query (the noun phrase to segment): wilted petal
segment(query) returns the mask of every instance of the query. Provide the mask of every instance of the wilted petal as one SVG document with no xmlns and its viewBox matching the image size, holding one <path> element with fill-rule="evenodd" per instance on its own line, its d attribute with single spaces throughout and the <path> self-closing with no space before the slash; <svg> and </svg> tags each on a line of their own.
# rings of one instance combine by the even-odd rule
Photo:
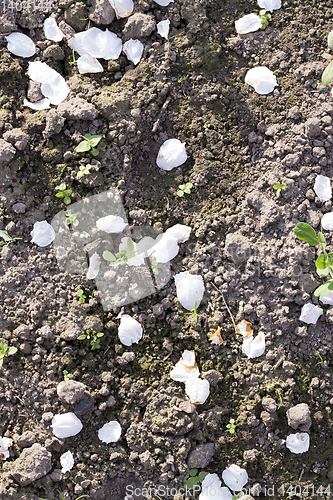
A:
<svg viewBox="0 0 333 500">
<path fill-rule="evenodd" d="M 325 176 L 321 175 L 317 175 L 314 186 L 314 190 L 316 194 L 321 200 L 321 201 L 325 202 L 331 199 L 332 195 L 332 190 L 329 178 Z"/>
<path fill-rule="evenodd" d="M 160 21 L 157 25 L 157 30 L 160 36 L 165 38 L 168 39 L 168 37 L 170 26 L 170 20 L 168 19 L 166 20 Z"/>
<path fill-rule="evenodd" d="M 101 262 L 101 259 L 99 255 L 98 255 L 96 251 L 90 258 L 89 261 L 89 268 L 87 274 L 87 279 L 94 279 L 98 274 Z"/>
<path fill-rule="evenodd" d="M 286 440 L 286 447 L 293 453 L 297 454 L 307 452 L 309 448 L 309 442 L 310 442 L 308 433 L 295 433 L 297 434 L 292 434 L 287 437 Z"/>
<path fill-rule="evenodd" d="M 9 456 L 10 454 L 8 450 L 12 445 L 13 443 L 11 439 L 4 437 L 0 437 L 0 456 L 2 460 L 5 460 L 10 457 Z"/>
<path fill-rule="evenodd" d="M 178 139 L 169 139 L 163 143 L 159 150 L 156 162 L 158 167 L 164 170 L 169 171 L 176 167 L 181 165 L 186 162 L 187 158 L 185 147 L 185 143 L 181 143 Z"/>
<path fill-rule="evenodd" d="M 34 55 L 36 51 L 35 45 L 33 41 L 29 37 L 22 33 L 18 32 L 15 32 L 5 37 L 8 43 L 7 47 L 10 52 L 20 57 L 30 57 Z"/>
<path fill-rule="evenodd" d="M 142 327 L 138 321 L 126 314 L 123 314 L 121 317 L 120 324 L 118 330 L 118 336 L 122 344 L 127 345 L 125 346 L 130 346 L 134 343 L 138 343 L 142 336 L 142 331 L 143 333 Z"/>
<path fill-rule="evenodd" d="M 143 52 L 144 46 L 139 40 L 135 40 L 131 39 L 126 42 L 125 43 L 123 47 L 123 51 L 126 55 L 128 59 L 134 63 L 136 65 L 139 63 Z"/>
<path fill-rule="evenodd" d="M 56 237 L 55 232 L 52 226 L 46 221 L 35 222 L 33 229 L 30 234 L 31 234 L 32 238 L 31 242 L 36 244 L 41 247 L 45 247 L 51 244 Z"/>
<path fill-rule="evenodd" d="M 81 430 L 83 426 L 81 422 L 74 413 L 70 412 L 67 413 L 55 415 L 52 420 L 52 424 L 53 432 L 55 436 L 61 439 L 77 435 Z"/>
<path fill-rule="evenodd" d="M 185 385 L 185 391 L 187 395 L 190 399 L 191 403 L 196 404 L 204 404 L 210 393 L 209 384 L 208 380 L 193 377 L 186 380 Z"/>
<path fill-rule="evenodd" d="M 267 94 L 273 91 L 275 86 L 277 86 L 277 81 L 275 75 L 268 68 L 263 66 L 259 66 L 251 69 L 248 71 L 245 77 L 245 83 L 246 83 L 254 87 L 254 88 L 257 93 L 262 95 Z"/>
<path fill-rule="evenodd" d="M 175 367 L 171 370 L 170 374 L 170 378 L 176 381 L 185 383 L 189 380 L 193 378 L 198 378 L 200 373 L 195 360 L 195 355 L 194 351 L 185 350 L 182 355 L 181 359 L 176 363 Z"/>
<path fill-rule="evenodd" d="M 299 319 L 304 322 L 308 324 L 316 324 L 318 319 L 323 313 L 323 309 L 310 303 L 307 303 L 302 307 L 301 314 Z"/>
<path fill-rule="evenodd" d="M 333 230 L 333 212 L 329 212 L 329 213 L 324 214 L 321 221 L 323 229 L 328 230 Z"/>
<path fill-rule="evenodd" d="M 88 54 L 84 54 L 77 59 L 78 68 L 80 74 L 91 73 L 95 73 L 102 72 L 104 71 L 102 66 L 97 59 Z"/>
<path fill-rule="evenodd" d="M 98 430 L 98 436 L 101 441 L 108 444 L 112 442 L 117 442 L 119 439 L 121 435 L 121 428 L 120 424 L 116 421 L 111 421 L 103 425 L 103 427 Z"/>
<path fill-rule="evenodd" d="M 258 4 L 260 8 L 267 10 L 265 11 L 273 12 L 273 10 L 276 10 L 281 8 L 281 0 L 258 0 Z"/>
<path fill-rule="evenodd" d="M 243 340 L 242 348 L 242 352 L 248 356 L 248 358 L 255 358 L 260 356 L 264 353 L 265 349 L 265 336 L 264 332 L 259 332 L 259 333 L 256 338 L 249 337 L 251 338 L 244 337 Z"/>
<path fill-rule="evenodd" d="M 71 452 L 72 451 L 68 451 L 60 456 L 60 463 L 62 467 L 61 473 L 65 473 L 72 469 L 74 465 L 74 458 Z"/>
<path fill-rule="evenodd" d="M 197 306 L 198 308 L 203 296 L 204 290 L 205 290 L 203 278 L 198 275 L 192 275 L 187 271 L 178 274 L 174 276 L 177 291 L 177 295 L 178 299 L 183 307 L 189 311 L 193 311 L 195 307 L 195 302 L 197 302 Z"/>
<path fill-rule="evenodd" d="M 108 233 L 116 233 L 118 234 L 122 232 L 127 225 L 122 217 L 118 216 L 110 215 L 100 218 L 96 221 L 96 226 L 98 229 Z"/>
<path fill-rule="evenodd" d="M 28 107 L 34 110 L 40 110 L 49 109 L 50 107 L 50 100 L 47 98 L 45 98 L 41 100 L 36 102 L 30 102 L 26 99 L 24 99 L 23 104 Z"/>
<path fill-rule="evenodd" d="M 224 470 L 222 474 L 222 478 L 226 485 L 233 491 L 240 491 L 248 481 L 248 475 L 245 469 L 242 468 L 234 464 Z"/>
<path fill-rule="evenodd" d="M 60 42 L 65 36 L 63 32 L 58 27 L 55 19 L 50 17 L 50 18 L 45 19 L 43 26 L 45 37 L 49 40 L 55 41 L 56 42 Z"/>
<path fill-rule="evenodd" d="M 245 15 L 245 16 L 236 21 L 235 22 L 235 26 L 237 33 L 242 34 L 251 33 L 249 32 L 254 32 L 261 28 L 262 24 L 262 22 L 258 15 L 257 15 L 253 13 L 251 14 Z"/>
<path fill-rule="evenodd" d="M 117 18 L 122 18 L 130 16 L 132 13 L 134 8 L 133 1 L 131 0 L 109 0 L 112 6 L 116 13 Z"/>
</svg>

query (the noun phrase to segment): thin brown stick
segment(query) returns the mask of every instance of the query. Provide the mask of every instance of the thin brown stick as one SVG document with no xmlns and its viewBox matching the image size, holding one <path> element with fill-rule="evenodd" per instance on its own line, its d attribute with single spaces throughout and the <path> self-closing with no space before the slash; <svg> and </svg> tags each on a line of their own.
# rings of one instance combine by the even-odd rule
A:
<svg viewBox="0 0 333 500">
<path fill-rule="evenodd" d="M 231 318 L 236 334 L 238 333 L 235 321 L 233 316 L 227 304 L 223 294 L 220 291 L 216 286 L 214 283 L 211 283 L 221 296 L 229 314 Z"/>
</svg>

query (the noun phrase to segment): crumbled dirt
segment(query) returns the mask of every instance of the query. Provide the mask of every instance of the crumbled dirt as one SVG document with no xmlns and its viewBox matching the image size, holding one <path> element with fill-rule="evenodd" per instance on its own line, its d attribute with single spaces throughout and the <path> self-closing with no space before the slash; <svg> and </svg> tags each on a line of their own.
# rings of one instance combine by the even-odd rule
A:
<svg viewBox="0 0 333 500">
<path fill-rule="evenodd" d="M 313 292 L 321 281 L 315 272 L 316 249 L 296 239 L 293 229 L 300 220 L 320 229 L 320 216 L 332 210 L 332 200 L 322 203 L 312 191 L 317 174 L 333 176 L 333 103 L 330 86 L 321 85 L 321 76 L 333 10 L 329 2 L 284 1 L 266 30 L 236 37 L 234 20 L 259 9 L 255 1 L 177 0 L 163 8 L 151 0 L 135 1 L 135 12 L 150 16 L 126 29 L 136 33 L 145 46 L 142 60 L 136 67 L 122 54 L 117 61 L 101 61 L 104 73 L 80 75 L 66 39 L 56 44 L 45 39 L 42 28 L 44 19 L 53 14 L 68 40 L 78 30 L 94 26 L 112 31 L 121 38 L 127 19 L 111 20 L 113 12 L 97 10 L 103 0 L 43 2 L 19 12 L 5 0 L 0 7 L 0 227 L 16 239 L 0 253 L 0 339 L 19 350 L 6 358 L 0 372 L 0 435 L 13 439 L 9 459 L 0 462 L 0 499 L 29 500 L 63 498 L 72 499 L 85 494 L 96 500 L 123 500 L 128 486 L 182 488 L 187 478 L 187 457 L 199 446 L 213 442 L 215 452 L 205 470 L 221 475 L 224 468 L 234 463 L 246 468 L 254 498 L 283 498 L 296 492 L 303 498 L 320 496 L 333 480 L 332 307 L 320 304 Z M 65 207 L 54 188 L 62 182 L 72 191 L 72 203 L 117 187 L 129 221 L 137 227 L 150 225 L 158 232 L 178 223 L 191 226 L 191 236 L 172 263 L 172 274 L 187 270 L 203 275 L 206 291 L 198 312 L 197 326 L 179 303 L 173 279 L 155 294 L 124 307 L 144 327 L 143 339 L 129 348 L 121 344 L 117 336 L 119 308 L 104 312 L 100 295 L 84 272 L 75 275 L 75 267 L 85 263 L 85 255 L 73 255 L 73 273 L 65 272 L 58 265 L 52 245 L 42 249 L 31 243 L 30 233 L 36 221 L 50 220 Z M 34 111 L 22 105 L 29 88 L 28 61 L 39 59 L 63 75 L 71 90 L 67 100 L 86 101 L 80 117 L 74 104 L 69 114 L 56 110 Z M 185 349 L 194 350 L 201 374 L 210 381 L 210 395 L 205 404 L 190 409 L 183 385 L 170 379 L 169 373 Z M 307 404 L 311 420 L 309 452 L 299 455 L 291 454 L 283 442 L 294 430 L 288 424 L 287 411 L 299 404 Z M 235 333 L 225 302 L 236 320 L 251 321 L 256 335 L 261 330 L 266 334 L 266 351 L 261 357 L 249 359 L 242 353 L 240 336 Z M 161 143 L 173 136 L 186 143 L 187 163 L 167 173 L 159 169 L 155 162 Z M 19 480 L 13 465 L 37 443 L 48 450 L 40 452 L 48 461 L 42 476 L 34 470 L 28 482 Z M 277 77 L 278 86 L 270 95 L 259 95 L 243 81 L 248 68 L 265 64 Z M 61 440 L 52 435 L 52 416 L 72 410 L 84 424 L 79 435 Z M 4 36 L 14 31 L 26 33 L 37 45 L 37 54 L 29 60 L 9 54 Z M 87 386 L 79 401 L 61 403 L 55 388 L 64 380 L 64 370 L 69 378 Z M 74 151 L 85 133 L 104 135 L 96 158 Z M 108 445 L 98 440 L 97 430 L 113 419 L 123 427 L 119 442 Z M 310 301 L 325 310 L 315 326 L 299 321 L 302 306 Z M 91 350 L 89 340 L 74 340 L 88 328 L 103 332 L 99 349 Z M 169 41 L 161 38 L 149 25 L 167 18 L 171 20 Z M 61 474 L 60 456 L 70 449 L 76 462 L 69 472 Z M 223 345 L 210 345 L 208 338 L 220 325 Z M 189 181 L 194 186 L 190 195 L 177 196 L 178 186 Z M 79 167 L 90 162 L 94 166 L 89 176 L 77 179 Z M 234 435 L 225 431 L 231 417 L 239 424 Z M 273 188 L 277 181 L 287 184 L 278 199 Z M 30 100 L 39 100 L 39 89 L 30 87 Z M 79 302 L 78 289 L 84 290 L 85 303 Z M 330 232 L 324 232 L 331 247 Z M 185 498 L 174 493 L 170 498 Z"/>
</svg>

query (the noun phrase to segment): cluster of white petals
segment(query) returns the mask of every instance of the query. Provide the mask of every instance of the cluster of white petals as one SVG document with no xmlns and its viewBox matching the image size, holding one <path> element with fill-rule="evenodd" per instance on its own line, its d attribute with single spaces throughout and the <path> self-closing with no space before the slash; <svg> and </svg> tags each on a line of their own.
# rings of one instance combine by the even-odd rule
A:
<svg viewBox="0 0 333 500">
<path fill-rule="evenodd" d="M 198 308 L 203 297 L 204 292 L 205 288 L 204 283 L 202 276 L 189 274 L 188 270 L 175 275 L 174 278 L 176 286 L 178 300 L 184 308 L 190 311 L 194 311 L 196 301 Z"/>
<path fill-rule="evenodd" d="M 234 464 L 224 470 L 222 474 L 222 478 L 226 485 L 233 491 L 240 491 L 245 485 L 248 481 L 248 475 L 245 469 L 242 468 Z"/>
<path fill-rule="evenodd" d="M 121 435 L 121 428 L 120 424 L 116 421 L 111 421 L 103 425 L 103 427 L 98 430 L 98 436 L 101 441 L 108 444 L 112 442 L 117 442 L 119 439 Z"/>
<path fill-rule="evenodd" d="M 309 435 L 308 433 L 295 433 L 297 434 L 292 434 L 287 437 L 286 440 L 286 447 L 293 453 L 298 454 L 303 453 L 308 451 L 309 447 L 310 440 Z"/>
<path fill-rule="evenodd" d="M 314 186 L 314 190 L 319 199 L 324 202 L 329 201 L 332 197 L 332 190 L 330 180 L 327 176 L 319 175 L 317 175 Z"/>
<path fill-rule="evenodd" d="M 69 94 L 70 90 L 65 81 L 65 80 L 58 72 L 51 68 L 45 63 L 38 61 L 35 62 L 30 62 L 29 65 L 28 76 L 34 81 L 42 84 L 41 89 L 42 94 L 49 99 L 50 103 L 56 105 L 60 104 Z"/>
<path fill-rule="evenodd" d="M 251 33 L 249 32 L 254 32 L 261 28 L 262 24 L 262 22 L 258 15 L 252 13 L 244 16 L 235 22 L 235 26 L 237 33 L 242 34 Z"/>
<path fill-rule="evenodd" d="M 31 234 L 32 238 L 31 242 L 36 243 L 40 247 L 45 247 L 51 244 L 54 239 L 55 239 L 56 235 L 54 230 L 52 226 L 46 221 L 35 222 L 33 229 L 30 234 Z"/>
<path fill-rule="evenodd" d="M 159 150 L 158 155 L 156 160 L 157 166 L 163 170 L 169 171 L 176 167 L 181 165 L 186 162 L 187 158 L 185 147 L 185 143 L 181 143 L 178 139 L 167 139 L 162 145 Z"/>
<path fill-rule="evenodd" d="M 276 77 L 267 67 L 263 66 L 259 66 L 250 69 L 247 73 L 245 77 L 245 82 L 253 87 L 257 93 L 262 95 L 267 94 L 273 91 L 275 86 L 277 86 L 277 82 Z"/>
<path fill-rule="evenodd" d="M 158 34 L 162 37 L 168 39 L 169 32 L 170 26 L 170 20 L 168 19 L 159 22 L 156 27 L 157 27 Z"/>
<path fill-rule="evenodd" d="M 307 303 L 302 307 L 301 314 L 299 319 L 304 322 L 308 324 L 316 324 L 318 319 L 323 313 L 323 309 L 310 303 Z"/>
<path fill-rule="evenodd" d="M 96 222 L 96 225 L 97 229 L 105 232 L 111 234 L 109 233 L 114 233 L 118 234 L 122 232 L 127 225 L 127 224 L 122 217 L 113 215 L 109 215 L 98 219 Z"/>
<path fill-rule="evenodd" d="M 34 43 L 29 37 L 22 33 L 18 32 L 14 32 L 4 38 L 7 40 L 7 47 L 10 52 L 20 57 L 30 57 L 34 55 L 36 51 L 36 48 Z"/>
<path fill-rule="evenodd" d="M 60 456 L 60 463 L 62 467 L 62 469 L 61 471 L 63 474 L 67 472 L 73 468 L 74 464 L 74 458 L 71 452 L 72 451 L 68 451 Z"/>
<path fill-rule="evenodd" d="M 130 346 L 134 343 L 138 343 L 142 336 L 143 331 L 142 327 L 138 321 L 128 315 L 121 312 L 120 315 L 120 324 L 118 330 L 118 335 L 119 339 L 123 345 Z"/>
<path fill-rule="evenodd" d="M 208 380 L 202 379 L 199 378 L 200 373 L 196 363 L 194 351 L 185 350 L 182 355 L 179 361 L 171 371 L 170 376 L 173 380 L 185 383 L 185 391 L 192 404 L 203 404 L 209 396 L 210 390 Z"/>
<path fill-rule="evenodd" d="M 54 435 L 60 439 L 62 439 L 73 436 L 77 435 L 81 430 L 83 426 L 81 422 L 76 415 L 72 412 L 67 412 L 69 413 L 59 414 L 55 415 L 52 420 L 52 427 Z"/>
</svg>

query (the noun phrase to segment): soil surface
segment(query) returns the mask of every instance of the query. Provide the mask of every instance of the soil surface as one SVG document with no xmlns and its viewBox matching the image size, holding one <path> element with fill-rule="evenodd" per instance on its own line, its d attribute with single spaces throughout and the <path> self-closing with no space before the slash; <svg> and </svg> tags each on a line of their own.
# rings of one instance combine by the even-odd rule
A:
<svg viewBox="0 0 333 500">
<path fill-rule="evenodd" d="M 21 11 L 21 1 L 1 3 L 0 32 L 0 228 L 16 239 L 0 253 L 0 339 L 18 351 L 5 359 L 0 372 L 0 435 L 13 439 L 9 458 L 0 461 L 0 499 L 47 500 L 74 499 L 84 494 L 95 500 L 123 500 L 130 486 L 139 490 L 134 499 L 160 497 L 141 489 L 162 486 L 171 490 L 168 499 L 186 499 L 180 492 L 188 478 L 187 467 L 219 474 L 233 463 L 245 468 L 250 479 L 245 487 L 254 498 L 327 498 L 333 477 L 332 306 L 321 304 L 313 293 L 321 281 L 315 271 L 316 249 L 297 239 L 292 230 L 300 220 L 319 230 L 322 214 L 332 211 L 332 201 L 322 203 L 313 190 L 316 175 L 333 176 L 333 103 L 330 86 L 320 84 L 333 10 L 331 1 L 284 1 L 265 30 L 237 37 L 233 23 L 243 15 L 260 11 L 256 1 L 177 0 L 163 8 L 151 0 L 136 0 L 132 17 L 115 20 L 106 0 L 32 2 Z M 34 222 L 48 220 L 67 209 L 54 188 L 63 182 L 71 192 L 71 204 L 117 188 L 128 222 L 138 231 L 149 226 L 154 235 L 176 224 L 187 224 L 193 231 L 171 263 L 171 276 L 184 270 L 204 277 L 205 291 L 196 320 L 179 304 L 173 279 L 166 279 L 157 292 L 126 305 L 124 310 L 144 327 L 143 339 L 127 348 L 118 338 L 119 308 L 103 309 L 101 292 L 86 275 L 86 253 L 81 248 L 71 252 L 67 271 L 61 266 L 53 244 L 42 249 L 30 241 Z M 100 60 L 105 72 L 80 75 L 67 41 L 75 33 L 94 26 L 114 32 L 123 40 L 140 39 L 145 46 L 141 62 L 135 67 L 123 54 L 115 61 Z M 67 100 L 51 110 L 35 111 L 23 106 L 23 99 L 40 100 L 40 90 L 27 76 L 29 61 L 43 61 L 62 75 L 71 89 Z M 172 381 L 169 374 L 185 349 L 194 350 L 201 376 L 210 382 L 210 397 L 190 413 L 178 408 L 190 409 L 183 384 Z M 242 339 L 235 331 L 227 305 L 236 323 L 243 319 L 251 322 L 255 333 L 265 332 L 267 349 L 259 358 L 249 359 L 242 352 Z M 172 137 L 185 142 L 188 160 L 181 166 L 167 173 L 156 166 L 157 152 L 164 141 Z M 268 67 L 277 77 L 278 87 L 269 95 L 259 95 L 243 81 L 247 70 L 258 65 Z M 51 430 L 53 415 L 74 411 L 84 426 L 74 438 L 58 439 Z M 5 36 L 17 30 L 29 36 L 36 44 L 37 54 L 28 60 L 9 53 Z M 297 455 L 286 449 L 285 437 L 300 430 L 310 433 L 310 451 Z M 123 429 L 119 442 L 102 444 L 96 432 L 107 422 L 117 420 Z M 102 135 L 98 156 L 74 151 L 85 133 Z M 52 14 L 67 37 L 57 43 L 45 39 L 42 22 Z M 325 310 L 314 326 L 299 320 L 303 305 L 310 302 Z M 76 340 L 88 330 L 104 333 L 98 349 L 91 350 L 89 340 Z M 76 462 L 69 472 L 61 473 L 60 456 L 70 449 Z M 157 35 L 155 23 L 170 18 L 169 41 Z M 208 338 L 220 325 L 223 345 L 212 345 Z M 177 197 L 178 185 L 193 183 L 192 193 Z M 126 271 L 116 269 L 119 287 L 127 287 Z M 79 167 L 92 163 L 90 174 L 77 179 Z M 59 398 L 56 386 L 66 378 L 66 397 Z M 225 431 L 230 419 L 240 424 L 233 435 Z M 287 185 L 278 199 L 273 186 L 279 181 Z M 140 12 L 142 24 L 130 20 Z M 79 301 L 78 289 L 84 290 L 84 302 Z M 331 233 L 324 232 L 330 247 Z"/>
</svg>

